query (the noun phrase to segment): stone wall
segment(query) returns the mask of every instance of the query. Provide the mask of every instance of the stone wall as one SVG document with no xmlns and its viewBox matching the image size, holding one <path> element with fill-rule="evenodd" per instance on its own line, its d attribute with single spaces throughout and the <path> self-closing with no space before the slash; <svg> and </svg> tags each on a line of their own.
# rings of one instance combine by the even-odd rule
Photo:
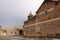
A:
<svg viewBox="0 0 60 40">
<path fill-rule="evenodd" d="M 60 10 L 59 6 L 60 8 L 60 3 L 58 3 L 54 1 L 52 1 L 45 3 L 45 1 L 44 1 L 40 8 L 37 10 L 36 15 L 31 18 L 30 19 L 30 20 L 25 21 L 24 24 L 24 35 L 27 36 L 56 36 L 56 34 L 60 34 L 59 29 L 60 31 Z"/>
</svg>

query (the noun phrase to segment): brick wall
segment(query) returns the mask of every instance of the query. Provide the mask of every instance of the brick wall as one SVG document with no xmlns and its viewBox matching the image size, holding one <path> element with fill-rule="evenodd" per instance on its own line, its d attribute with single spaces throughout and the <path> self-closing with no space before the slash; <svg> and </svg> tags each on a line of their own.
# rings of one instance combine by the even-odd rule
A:
<svg viewBox="0 0 60 40">
<path fill-rule="evenodd" d="M 47 6 L 43 3 L 39 9 L 37 10 L 36 15 L 31 18 L 28 20 L 24 22 L 24 35 L 27 36 L 52 36 L 50 35 L 55 36 L 56 34 L 60 34 L 60 30 L 59 32 L 60 28 L 60 18 L 59 20 L 60 16 L 60 4 L 59 2 L 56 6 L 56 2 L 49 2 L 48 1 Z M 47 12 L 46 13 L 46 11 L 47 11 Z M 57 21 L 57 19 L 58 19 L 58 20 Z M 53 20 L 53 21 L 52 22 L 52 20 Z"/>
</svg>

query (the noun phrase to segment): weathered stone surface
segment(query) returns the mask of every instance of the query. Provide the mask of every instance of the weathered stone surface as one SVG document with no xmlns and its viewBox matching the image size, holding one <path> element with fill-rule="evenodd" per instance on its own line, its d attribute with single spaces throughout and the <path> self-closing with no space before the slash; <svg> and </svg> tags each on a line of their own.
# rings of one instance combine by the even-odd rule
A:
<svg viewBox="0 0 60 40">
<path fill-rule="evenodd" d="M 25 21 L 24 24 L 24 35 L 27 36 L 51 36 L 56 37 L 54 36 L 60 35 L 60 3 L 55 1 L 49 1 L 46 3 L 44 3 L 46 0 L 43 2 L 43 3 L 39 9 L 37 10 L 36 15 L 31 18 L 30 19 L 30 20 Z"/>
</svg>

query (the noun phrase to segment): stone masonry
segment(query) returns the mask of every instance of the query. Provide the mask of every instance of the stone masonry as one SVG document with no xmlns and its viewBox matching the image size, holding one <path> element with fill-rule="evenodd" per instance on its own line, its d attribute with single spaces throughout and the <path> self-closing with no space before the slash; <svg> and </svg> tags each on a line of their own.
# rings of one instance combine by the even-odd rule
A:
<svg viewBox="0 0 60 40">
<path fill-rule="evenodd" d="M 24 27 L 23 25 L 24 29 L 24 36 L 55 36 L 53 37 L 60 35 L 60 1 L 58 0 L 44 0 L 44 1 L 37 11 L 35 16 L 34 16 L 30 13 L 29 17 L 28 15 L 28 20 L 24 22 Z"/>
</svg>

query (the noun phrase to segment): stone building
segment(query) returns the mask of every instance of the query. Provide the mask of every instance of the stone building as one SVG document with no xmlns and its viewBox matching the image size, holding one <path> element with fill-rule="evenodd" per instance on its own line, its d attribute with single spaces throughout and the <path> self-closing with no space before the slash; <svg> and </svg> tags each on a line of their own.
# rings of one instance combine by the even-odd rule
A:
<svg viewBox="0 0 60 40">
<path fill-rule="evenodd" d="M 34 17 L 30 12 L 30 15 L 28 15 L 28 20 L 24 22 L 24 27 L 23 25 L 24 31 L 24 36 L 55 36 L 53 37 L 60 35 L 60 0 L 44 0 L 44 1 L 37 11 L 36 10 L 36 15 Z"/>
<path fill-rule="evenodd" d="M 14 27 L 10 26 L 8 27 L 1 27 L 0 30 L 0 36 L 17 36 L 20 35 L 18 36 L 23 35 L 23 28 L 20 26 L 12 26 Z"/>
<path fill-rule="evenodd" d="M 7 31 L 0 28 L 0 36 L 6 36 L 7 33 L 5 32 Z"/>
</svg>

